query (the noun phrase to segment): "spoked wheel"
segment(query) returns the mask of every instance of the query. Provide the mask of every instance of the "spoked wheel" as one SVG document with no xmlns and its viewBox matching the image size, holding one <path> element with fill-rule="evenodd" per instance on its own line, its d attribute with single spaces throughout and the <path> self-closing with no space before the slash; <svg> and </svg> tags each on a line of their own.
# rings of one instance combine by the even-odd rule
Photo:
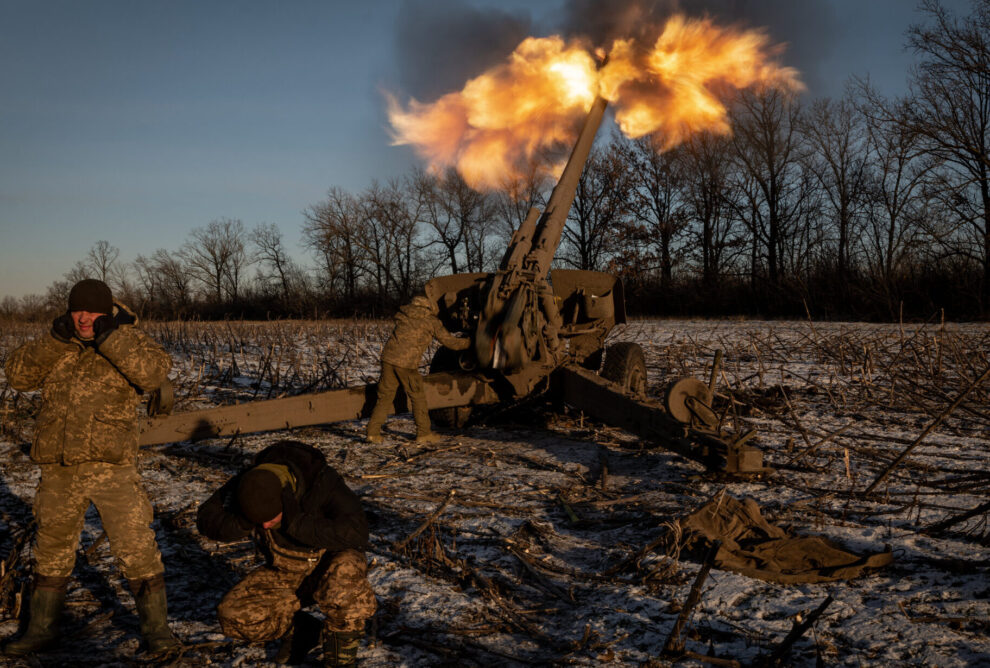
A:
<svg viewBox="0 0 990 668">
<path fill-rule="evenodd" d="M 606 347 L 604 364 L 600 373 L 602 377 L 619 385 L 628 392 L 637 397 L 645 397 L 647 388 L 647 373 L 644 354 L 640 344 L 629 342 L 620 342 Z"/>
</svg>

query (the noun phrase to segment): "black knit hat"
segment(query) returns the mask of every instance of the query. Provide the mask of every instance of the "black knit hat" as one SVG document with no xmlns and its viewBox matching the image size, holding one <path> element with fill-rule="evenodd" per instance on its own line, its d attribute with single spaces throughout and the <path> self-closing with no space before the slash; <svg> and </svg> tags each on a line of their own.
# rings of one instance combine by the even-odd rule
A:
<svg viewBox="0 0 990 668">
<path fill-rule="evenodd" d="M 282 492 L 282 483 L 274 472 L 261 468 L 252 468 L 243 474 L 237 489 L 237 501 L 242 515 L 254 525 L 261 525 L 273 519 L 282 512 L 281 496 Z"/>
<path fill-rule="evenodd" d="M 85 279 L 76 283 L 69 292 L 68 311 L 86 311 L 92 313 L 112 314 L 113 310 L 113 301 L 110 288 L 102 281 L 95 279 Z"/>
</svg>

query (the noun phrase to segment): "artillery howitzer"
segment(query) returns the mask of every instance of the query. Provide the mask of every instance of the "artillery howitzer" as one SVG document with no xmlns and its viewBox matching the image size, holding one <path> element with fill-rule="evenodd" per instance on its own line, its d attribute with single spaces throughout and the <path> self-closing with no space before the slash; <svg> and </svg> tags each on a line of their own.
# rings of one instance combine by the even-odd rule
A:
<svg viewBox="0 0 990 668">
<path fill-rule="evenodd" d="M 544 390 L 591 416 L 701 462 L 713 470 L 738 473 L 763 471 L 761 451 L 745 443 L 753 432 L 737 435 L 726 432 L 711 405 L 719 361 L 716 355 L 709 384 L 685 377 L 667 385 L 662 406 L 646 399 L 647 373 L 643 351 L 637 343 L 622 342 L 604 346 L 611 328 L 626 321 L 622 283 L 617 277 L 597 271 L 549 269 L 607 103 L 598 97 L 591 108 L 563 172 L 542 213 L 534 206 L 513 236 L 496 272 L 446 275 L 427 282 L 426 297 L 437 306 L 438 316 L 449 331 L 470 334 L 474 345 L 460 354 L 441 348 L 434 357 L 424 387 L 433 420 L 451 426 L 463 426 L 474 406 L 518 401 Z M 375 400 L 375 384 L 305 395 L 208 409 L 149 419 L 142 428 L 141 441 L 145 445 L 353 420 L 369 416 Z M 396 398 L 396 413 L 405 409 L 405 396 Z"/>
</svg>

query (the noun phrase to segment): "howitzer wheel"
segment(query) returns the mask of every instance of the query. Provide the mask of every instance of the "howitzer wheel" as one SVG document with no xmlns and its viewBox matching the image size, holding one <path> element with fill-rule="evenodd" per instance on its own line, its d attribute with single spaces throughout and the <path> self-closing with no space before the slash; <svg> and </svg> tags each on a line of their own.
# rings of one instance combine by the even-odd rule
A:
<svg viewBox="0 0 990 668">
<path fill-rule="evenodd" d="M 609 346 L 605 350 L 605 359 L 600 376 L 623 387 L 623 389 L 637 397 L 645 397 L 647 387 L 647 373 L 644 354 L 640 345 L 632 342 L 620 342 Z"/>
<path fill-rule="evenodd" d="M 441 408 L 429 410 L 430 419 L 437 425 L 446 428 L 461 428 L 465 426 L 472 413 L 472 406 L 458 406 L 460 407 Z M 459 355 L 456 351 L 441 347 L 435 353 L 430 364 L 430 372 L 450 372 L 459 371 L 460 367 L 458 359 Z"/>
<path fill-rule="evenodd" d="M 697 422 L 707 426 L 713 426 L 717 421 L 711 409 L 712 399 L 712 394 L 707 385 L 698 379 L 690 377 L 686 377 L 677 380 L 668 387 L 665 394 L 665 408 L 672 417 L 683 424 L 691 424 Z"/>
</svg>

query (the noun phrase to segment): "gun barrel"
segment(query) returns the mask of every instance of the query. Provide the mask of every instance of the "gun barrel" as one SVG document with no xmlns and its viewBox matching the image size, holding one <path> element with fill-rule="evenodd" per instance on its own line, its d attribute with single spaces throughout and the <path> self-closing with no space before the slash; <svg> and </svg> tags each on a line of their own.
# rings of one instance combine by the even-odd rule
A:
<svg viewBox="0 0 990 668">
<path fill-rule="evenodd" d="M 550 197 L 547 206 L 537 224 L 533 237 L 530 259 L 532 260 L 538 276 L 545 276 L 549 270 L 553 258 L 560 241 L 563 229 L 575 197 L 579 180 L 590 153 L 596 135 L 602 121 L 607 104 L 606 100 L 599 96 L 593 102 L 561 176 Z"/>
</svg>

